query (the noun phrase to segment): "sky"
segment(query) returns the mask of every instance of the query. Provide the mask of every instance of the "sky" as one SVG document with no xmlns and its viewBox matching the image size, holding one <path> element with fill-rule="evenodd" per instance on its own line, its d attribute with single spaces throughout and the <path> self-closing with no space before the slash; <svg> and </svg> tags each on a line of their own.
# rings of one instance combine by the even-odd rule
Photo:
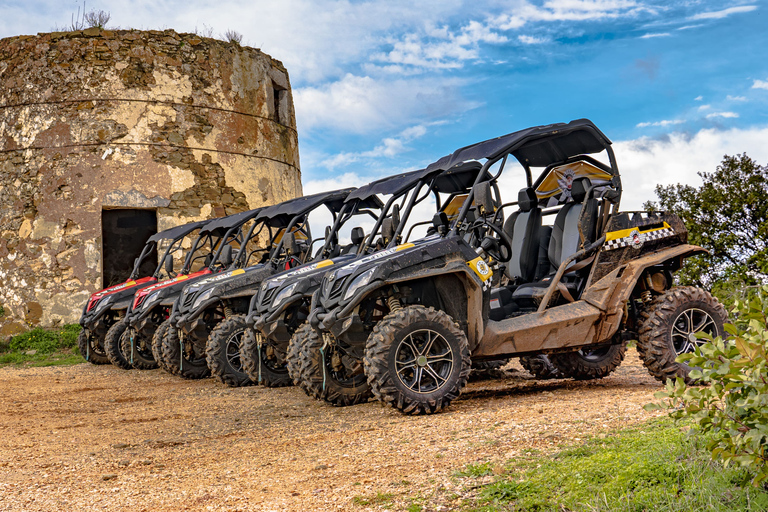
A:
<svg viewBox="0 0 768 512">
<path fill-rule="evenodd" d="M 447 0 L 390 0 L 380 1 L 304 0 L 254 1 L 148 0 L 113 2 L 90 0 L 85 7 L 110 12 L 112 27 L 207 32 L 219 37 L 229 29 L 243 34 L 243 44 L 258 48 L 284 63 L 290 75 L 296 112 L 304 193 L 361 184 L 397 172 L 421 168 L 463 146 L 532 126 L 589 118 L 612 140 L 624 186 L 622 210 L 640 209 L 644 201 L 655 199 L 654 186 L 678 183 L 700 184 L 697 172 L 714 171 L 724 154 L 746 153 L 763 165 L 768 164 L 768 11 L 765 1 L 655 0 L 477 0 L 470 2 Z M 68 25 L 81 4 L 68 0 L 0 0 L 0 37 L 46 32 Z"/>
</svg>

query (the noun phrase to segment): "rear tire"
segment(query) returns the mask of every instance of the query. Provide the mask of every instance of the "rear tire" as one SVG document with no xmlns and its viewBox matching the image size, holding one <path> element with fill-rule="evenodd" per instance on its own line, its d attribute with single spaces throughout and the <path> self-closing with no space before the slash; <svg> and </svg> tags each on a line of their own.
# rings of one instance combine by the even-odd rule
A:
<svg viewBox="0 0 768 512">
<path fill-rule="evenodd" d="M 152 353 L 155 360 L 160 368 L 169 373 L 173 373 L 172 369 L 169 367 L 162 354 L 162 346 L 163 338 L 165 337 L 170 326 L 170 319 L 168 319 L 162 322 L 153 335 L 151 349 L 152 347 Z"/>
<path fill-rule="evenodd" d="M 538 355 L 520 357 L 519 361 L 522 367 L 537 379 L 542 380 L 559 379 L 564 377 L 563 375 L 557 367 L 553 365 L 547 355 L 543 354 L 536 354 Z"/>
<path fill-rule="evenodd" d="M 90 330 L 83 328 L 78 335 L 78 347 L 81 354 L 86 361 L 96 365 L 110 364 L 110 361 L 104 349 L 104 341 L 94 334 L 90 332 Z"/>
<path fill-rule="evenodd" d="M 219 323 L 210 334 L 206 348 L 206 359 L 212 375 L 220 381 L 230 387 L 240 387 L 254 384 L 244 369 L 240 357 L 242 341 L 245 336 L 246 326 L 244 315 L 233 315 Z"/>
<path fill-rule="evenodd" d="M 105 351 L 111 363 L 120 368 L 126 370 L 133 369 L 125 354 L 122 352 L 121 347 L 120 339 L 129 326 L 122 320 L 120 320 L 111 327 L 108 331 L 105 338 Z"/>
<path fill-rule="evenodd" d="M 177 328 L 169 326 L 163 339 L 162 344 L 162 355 L 163 359 L 170 369 L 172 374 L 179 376 L 186 379 L 201 379 L 210 376 L 210 370 L 207 364 L 206 358 L 204 353 L 197 353 L 193 346 L 188 345 L 182 348 L 182 343 L 178 334 Z"/>
<path fill-rule="evenodd" d="M 147 370 L 157 369 L 158 365 L 152 355 L 151 344 L 151 339 L 147 339 L 142 336 L 133 328 L 127 328 L 120 338 L 121 348 L 121 352 L 126 355 L 128 361 L 134 369 Z M 131 338 L 133 335 L 133 343 Z"/>
<path fill-rule="evenodd" d="M 323 400 L 335 406 L 348 406 L 366 402 L 371 395 L 370 387 L 364 371 L 363 362 L 359 360 L 359 369 L 350 371 L 344 366 L 340 371 L 334 368 L 333 363 L 334 356 L 348 357 L 340 347 L 333 345 L 324 348 L 323 340 L 315 329 L 309 328 L 303 342 L 299 345 L 300 355 L 300 375 L 299 386 L 310 396 L 319 400 Z M 295 336 L 300 334 L 300 329 Z"/>
<path fill-rule="evenodd" d="M 688 384 L 695 384 L 694 380 L 689 377 L 692 367 L 684 363 L 675 362 L 678 355 L 691 352 L 700 343 L 694 334 L 698 332 L 705 331 L 715 337 L 725 335 L 724 324 L 727 320 L 727 314 L 724 307 L 708 292 L 700 288 L 687 286 L 672 288 L 662 295 L 655 298 L 641 314 L 641 323 L 638 333 L 637 349 L 644 364 L 651 375 L 662 382 L 680 377 Z"/>
<path fill-rule="evenodd" d="M 467 382 L 471 367 L 470 353 L 467 338 L 456 322 L 445 312 L 421 306 L 409 306 L 386 315 L 376 326 L 367 341 L 365 356 L 366 374 L 374 396 L 407 414 L 432 414 L 443 409 L 456 399 Z"/>
<path fill-rule="evenodd" d="M 572 352 L 552 354 L 548 356 L 554 367 L 565 377 L 577 380 L 591 380 L 604 378 L 621 365 L 626 353 L 626 342 L 588 350 L 580 350 Z"/>
</svg>

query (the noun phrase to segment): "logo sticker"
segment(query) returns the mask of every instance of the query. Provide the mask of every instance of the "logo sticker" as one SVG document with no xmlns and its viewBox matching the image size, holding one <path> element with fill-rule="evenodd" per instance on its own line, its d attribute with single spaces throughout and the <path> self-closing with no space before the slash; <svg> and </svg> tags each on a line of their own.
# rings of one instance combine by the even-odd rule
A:
<svg viewBox="0 0 768 512">
<path fill-rule="evenodd" d="M 492 275 L 492 271 L 485 261 L 480 257 L 479 257 L 467 262 L 468 265 L 484 283 L 490 279 Z"/>
</svg>

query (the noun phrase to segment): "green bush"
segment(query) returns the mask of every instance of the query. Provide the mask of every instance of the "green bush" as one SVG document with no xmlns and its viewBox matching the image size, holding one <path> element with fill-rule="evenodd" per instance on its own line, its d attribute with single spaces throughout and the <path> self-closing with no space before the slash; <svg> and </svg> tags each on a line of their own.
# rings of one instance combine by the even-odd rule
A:
<svg viewBox="0 0 768 512">
<path fill-rule="evenodd" d="M 710 339 L 696 349 L 695 353 L 682 355 L 677 359 L 696 368 L 690 375 L 706 387 L 689 387 L 679 378 L 674 382 L 668 380 L 666 390 L 654 395 L 665 400 L 660 403 L 647 405 L 647 409 L 671 409 L 670 415 L 675 418 L 691 418 L 694 431 L 708 434 L 707 448 L 714 459 L 722 460 L 726 464 L 736 464 L 746 469 L 751 474 L 753 486 L 764 484 L 768 476 L 768 373 L 766 369 L 766 354 L 768 350 L 768 286 L 764 286 L 748 301 L 736 300 L 732 316 L 737 319 L 734 325 L 726 324 L 728 338 Z"/>
<path fill-rule="evenodd" d="M 24 352 L 34 350 L 41 354 L 50 354 L 65 349 L 69 349 L 77 346 L 77 338 L 81 329 L 80 325 L 74 324 L 68 324 L 57 330 L 49 330 L 38 327 L 24 333 L 14 336 L 9 343 L 9 348 L 11 352 Z"/>
</svg>

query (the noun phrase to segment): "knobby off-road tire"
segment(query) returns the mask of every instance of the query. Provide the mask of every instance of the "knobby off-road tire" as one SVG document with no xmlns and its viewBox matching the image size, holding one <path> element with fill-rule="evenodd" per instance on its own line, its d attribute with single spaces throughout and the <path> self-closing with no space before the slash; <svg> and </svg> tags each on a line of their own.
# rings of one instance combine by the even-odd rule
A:
<svg viewBox="0 0 768 512">
<path fill-rule="evenodd" d="M 87 329 L 82 329 L 78 336 L 78 347 L 82 357 L 92 364 L 98 365 L 109 364 L 110 362 L 104 348 L 104 341 Z"/>
<path fill-rule="evenodd" d="M 310 328 L 305 331 L 304 342 L 298 344 L 300 353 L 299 359 L 300 369 L 299 385 L 309 396 L 329 403 L 336 406 L 348 406 L 366 402 L 372 396 L 363 367 L 360 360 L 360 371 L 348 375 L 345 368 L 344 372 L 335 371 L 332 364 L 334 354 L 341 355 L 341 348 L 331 345 L 325 347 L 322 338 L 315 329 Z M 295 336 L 300 334 L 300 329 Z"/>
<path fill-rule="evenodd" d="M 151 339 L 144 339 L 134 328 L 127 328 L 122 335 L 120 339 L 121 347 L 121 351 L 126 357 L 132 368 L 143 370 L 157 369 L 158 365 L 152 354 Z"/>
<path fill-rule="evenodd" d="M 133 369 L 128 359 L 121 349 L 120 339 L 129 326 L 122 320 L 120 320 L 111 327 L 107 332 L 104 343 L 105 347 L 105 351 L 111 363 L 121 369 L 128 370 Z"/>
<path fill-rule="evenodd" d="M 509 362 L 509 358 L 505 358 L 503 359 L 487 361 L 471 361 L 471 367 L 473 371 L 499 370 Z"/>
<path fill-rule="evenodd" d="M 673 288 L 656 298 L 641 313 L 641 320 L 638 336 L 637 350 L 650 374 L 660 381 L 682 377 L 687 384 L 694 384 L 695 380 L 688 377 L 693 367 L 674 361 L 681 353 L 692 352 L 699 341 L 693 334 L 703 331 L 715 336 L 725 336 L 724 324 L 727 320 L 726 310 L 710 293 L 700 288 L 687 286 Z"/>
<path fill-rule="evenodd" d="M 543 354 L 536 355 L 519 357 L 519 361 L 521 366 L 538 380 L 544 380 L 564 378 L 563 375 L 557 367 L 553 365 L 547 355 Z"/>
<path fill-rule="evenodd" d="M 178 334 L 177 328 L 169 326 L 162 340 L 162 358 L 167 365 L 171 373 L 186 379 L 201 379 L 210 376 L 210 370 L 208 367 L 205 354 L 200 354 L 196 356 L 190 357 L 189 352 L 189 347 L 185 347 L 183 351 L 181 341 Z"/>
<path fill-rule="evenodd" d="M 274 355 L 269 354 L 271 342 L 266 339 L 259 348 L 257 341 L 257 337 L 252 330 L 247 330 L 243 338 L 240 351 L 240 358 L 243 369 L 253 383 L 270 387 L 283 387 L 293 385 L 287 369 L 286 364 L 280 364 Z"/>
<path fill-rule="evenodd" d="M 159 367 L 169 373 L 173 373 L 172 369 L 169 367 L 162 354 L 162 345 L 163 339 L 170 327 L 170 319 L 167 319 L 159 325 L 152 338 L 152 342 L 151 347 L 153 356 Z"/>
<path fill-rule="evenodd" d="M 467 382 L 471 367 L 470 352 L 466 336 L 450 316 L 441 311 L 421 306 L 409 306 L 386 315 L 375 327 L 367 342 L 364 361 L 369 384 L 375 397 L 407 414 L 431 414 L 444 409 L 458 396 Z"/>
<path fill-rule="evenodd" d="M 287 370 L 290 378 L 295 385 L 301 386 L 301 367 L 302 347 L 309 335 L 312 328 L 309 322 L 305 322 L 295 331 L 289 342 L 287 354 Z M 304 391 L 311 396 L 307 390 Z"/>
<path fill-rule="evenodd" d="M 211 332 L 206 347 L 206 359 L 212 375 L 221 382 L 230 387 L 240 387 L 254 384 L 243 368 L 240 354 L 242 342 L 247 328 L 244 315 L 234 315 L 221 321 Z"/>
<path fill-rule="evenodd" d="M 626 342 L 615 344 L 590 350 L 581 350 L 572 352 L 552 354 L 548 356 L 554 367 L 558 369 L 563 377 L 579 380 L 591 380 L 604 378 L 621 365 L 626 353 Z"/>
</svg>

